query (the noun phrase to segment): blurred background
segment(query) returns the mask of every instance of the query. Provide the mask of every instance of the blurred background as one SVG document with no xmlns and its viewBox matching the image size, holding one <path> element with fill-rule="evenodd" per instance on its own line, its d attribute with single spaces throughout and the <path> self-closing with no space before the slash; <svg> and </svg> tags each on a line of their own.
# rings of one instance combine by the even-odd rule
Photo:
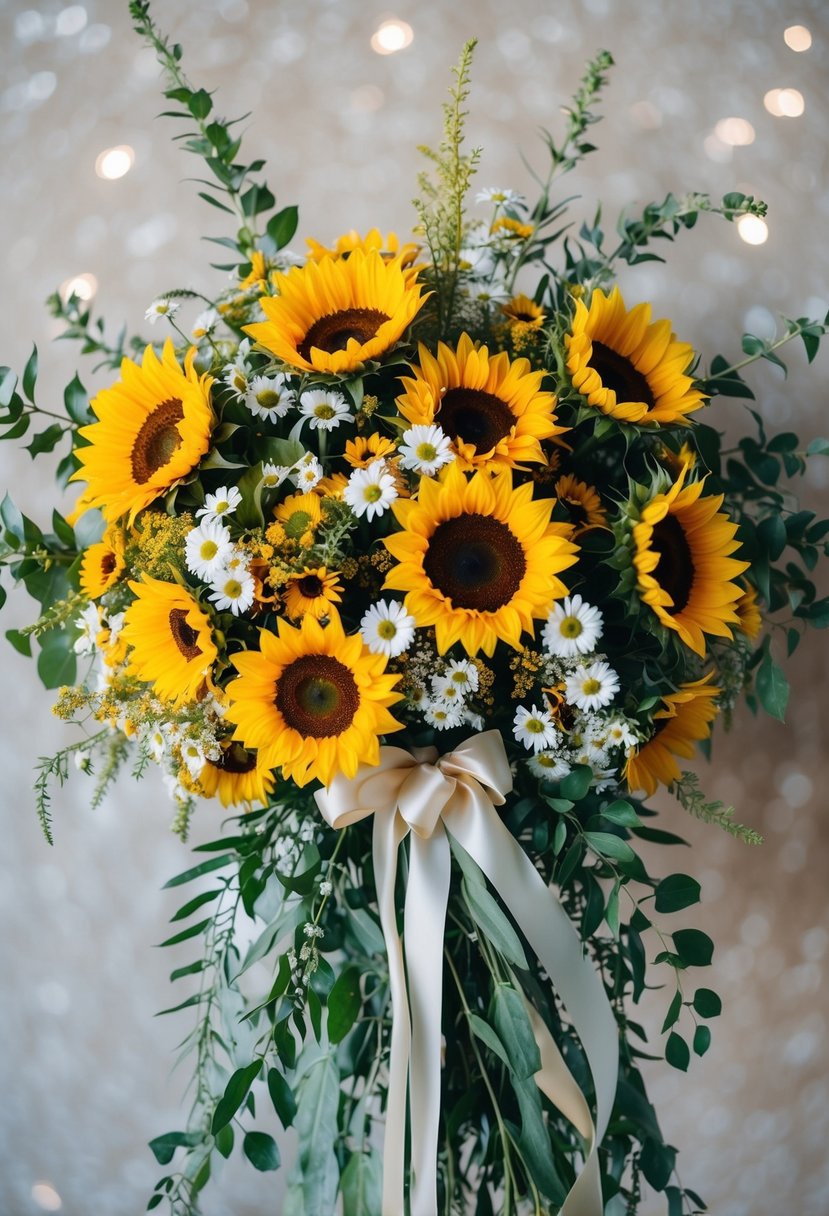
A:
<svg viewBox="0 0 829 1216">
<path fill-rule="evenodd" d="M 522 156 L 543 167 L 539 127 L 560 128 L 559 108 L 575 89 L 586 59 L 604 46 L 616 57 L 594 155 L 561 188 L 584 196 L 575 213 L 590 216 L 599 197 L 611 223 L 622 204 L 642 205 L 672 192 L 741 190 L 768 200 L 768 221 L 734 226 L 710 216 L 663 251 L 668 261 L 625 270 L 621 285 L 630 303 L 646 299 L 709 359 L 718 352 L 738 358 L 742 330 L 771 336 L 779 315 L 823 317 L 829 307 L 827 82 L 829 18 L 825 0 L 636 0 L 513 0 L 396 0 L 392 10 L 366 0 L 194 0 L 188 6 L 158 2 L 155 15 L 185 50 L 184 67 L 197 85 L 220 90 L 219 110 L 231 115 L 254 111 L 244 125 L 247 155 L 268 158 L 268 181 L 282 205 L 300 204 L 299 251 L 307 234 L 327 243 L 349 227 L 409 231 L 419 158 L 414 148 L 441 136 L 440 104 L 463 40 L 478 36 L 468 138 L 484 150 L 476 185 L 533 190 Z M 122 781 L 97 812 L 88 810 L 90 783 L 77 772 L 54 798 L 55 848 L 41 839 L 30 791 L 35 760 L 69 741 L 31 665 L 3 642 L 0 747 L 3 819 L 0 859 L 0 1216 L 62 1211 L 69 1216 L 128 1216 L 141 1211 L 160 1172 L 145 1145 L 149 1138 L 181 1125 L 186 1072 L 171 1072 L 172 1049 L 188 1030 L 187 1015 L 153 1020 L 171 1000 L 166 976 L 178 960 L 154 949 L 178 903 L 161 883 L 188 864 L 189 850 L 167 831 L 172 812 L 159 779 Z M 689 870 L 702 881 L 703 904 L 692 920 L 716 939 L 713 973 L 699 975 L 725 998 L 709 1054 L 684 1076 L 657 1061 L 645 1073 L 667 1138 L 680 1148 L 679 1173 L 718 1216 L 824 1216 L 829 1209 L 829 1101 L 827 839 L 827 646 L 814 634 L 788 667 L 795 694 L 786 727 L 741 711 L 730 737 L 718 736 L 704 786 L 767 838 L 760 849 L 742 845 L 662 799 L 663 823 L 693 841 L 693 853 L 659 858 L 657 867 Z M 82 4 L 0 0 L 0 171 L 3 203 L 0 361 L 21 369 L 34 338 L 41 351 L 40 402 L 55 409 L 76 368 L 89 388 L 101 385 L 74 347 L 60 341 L 42 302 L 55 287 L 75 285 L 113 325 L 147 332 L 143 312 L 156 295 L 173 287 L 216 288 L 203 235 L 221 235 L 221 216 L 200 201 L 187 177 L 200 171 L 170 140 L 180 128 L 156 115 L 163 108 L 155 60 L 131 32 L 125 0 L 87 0 Z M 769 366 L 750 377 L 769 425 L 811 438 L 829 432 L 829 351 L 808 370 L 801 345 L 790 348 L 788 381 Z M 205 1195 L 206 1216 L 252 1216 L 280 1210 L 278 1181 L 231 1162 Z M 0 480 L 25 512 L 46 525 L 52 497 L 48 464 L 9 444 L 0 447 Z M 800 490 L 806 506 L 827 512 L 829 462 L 813 461 Z M 31 622 L 35 607 L 21 593 L 3 610 L 3 629 Z M 206 803 L 194 825 L 194 841 L 217 834 L 218 811 Z M 741 403 L 721 400 L 716 422 L 743 426 Z M 667 999 L 659 995 L 647 1012 L 657 1034 Z M 663 1212 L 662 1199 L 650 1196 L 641 1216 Z"/>
</svg>

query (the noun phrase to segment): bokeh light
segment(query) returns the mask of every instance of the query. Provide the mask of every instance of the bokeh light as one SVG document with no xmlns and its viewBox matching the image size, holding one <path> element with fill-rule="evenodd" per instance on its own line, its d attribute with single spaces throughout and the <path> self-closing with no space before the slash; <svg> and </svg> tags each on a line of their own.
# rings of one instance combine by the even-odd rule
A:
<svg viewBox="0 0 829 1216">
<path fill-rule="evenodd" d="M 115 180 L 127 174 L 134 164 L 135 157 L 134 150 L 128 145 L 119 145 L 103 150 L 96 159 L 95 170 L 99 177 L 109 180 Z"/>
<path fill-rule="evenodd" d="M 775 88 L 765 93 L 764 100 L 764 105 L 767 111 L 777 117 L 800 117 L 805 111 L 805 102 L 802 94 L 799 90 L 792 88 Z"/>
<path fill-rule="evenodd" d="M 372 48 L 377 53 L 385 55 L 392 54 L 404 49 L 410 45 L 414 36 L 412 27 L 405 22 L 396 18 L 391 18 L 382 22 L 370 39 Z"/>
<path fill-rule="evenodd" d="M 744 118 L 731 116 L 720 120 L 715 127 L 715 134 L 722 143 L 732 146 L 746 146 L 752 144 L 755 139 L 755 130 L 751 123 Z"/>
<path fill-rule="evenodd" d="M 65 302 L 73 295 L 84 302 L 93 298 L 98 288 L 98 282 L 95 276 L 89 272 L 85 272 L 67 279 L 61 286 L 60 295 Z"/>
<path fill-rule="evenodd" d="M 786 28 L 783 35 L 786 45 L 792 50 L 796 52 L 804 52 L 810 48 L 812 44 L 812 35 L 808 28 L 802 25 L 793 25 Z"/>
<path fill-rule="evenodd" d="M 768 225 L 761 217 L 753 215 L 744 215 L 736 222 L 739 235 L 744 242 L 751 245 L 760 245 L 765 243 L 768 238 Z"/>
</svg>

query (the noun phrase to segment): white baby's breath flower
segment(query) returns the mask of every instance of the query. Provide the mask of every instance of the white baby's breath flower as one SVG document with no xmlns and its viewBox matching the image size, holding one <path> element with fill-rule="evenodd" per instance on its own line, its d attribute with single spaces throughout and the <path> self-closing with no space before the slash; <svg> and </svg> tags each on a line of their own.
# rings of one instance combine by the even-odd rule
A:
<svg viewBox="0 0 829 1216">
<path fill-rule="evenodd" d="M 567 703 L 583 710 L 593 710 L 601 708 L 613 700 L 620 687 L 618 675 L 606 662 L 596 661 L 588 665 L 582 664 L 577 667 L 575 672 L 567 677 L 565 683 L 565 696 Z"/>
<path fill-rule="evenodd" d="M 221 486 L 215 493 L 206 494 L 204 506 L 196 510 L 196 516 L 209 520 L 216 520 L 233 513 L 242 501 L 242 495 L 236 487 Z"/>
<path fill-rule="evenodd" d="M 361 619 L 360 630 L 365 644 L 372 653 L 395 657 L 407 649 L 412 643 L 415 633 L 415 620 L 400 603 L 382 600 L 371 606 Z"/>
<path fill-rule="evenodd" d="M 299 411 L 302 416 L 309 419 L 312 429 L 331 430 L 339 426 L 341 422 L 352 419 L 349 406 L 344 396 L 336 391 L 315 388 L 302 394 L 299 405 Z"/>
<path fill-rule="evenodd" d="M 322 897 L 329 896 L 333 890 L 333 883 L 329 880 L 322 880 L 319 885 L 319 892 Z"/>
<path fill-rule="evenodd" d="M 463 717 L 460 706 L 449 705 L 442 701 L 426 700 L 420 707 L 427 723 L 439 730 L 445 730 L 462 725 Z"/>
<path fill-rule="evenodd" d="M 343 498 L 358 517 L 366 516 L 369 520 L 384 513 L 398 496 L 398 491 L 393 476 L 387 470 L 386 464 L 381 458 L 374 461 L 366 468 L 353 471 L 343 491 Z"/>
<path fill-rule="evenodd" d="M 219 611 L 230 611 L 237 616 L 246 611 L 253 603 L 255 587 L 253 576 L 245 568 L 233 569 L 226 568 L 215 575 L 211 583 L 210 599 L 214 602 Z"/>
<path fill-rule="evenodd" d="M 426 476 L 432 476 L 442 467 L 455 459 L 450 440 L 438 424 L 416 425 L 404 431 L 399 449 L 401 467 Z"/>
<path fill-rule="evenodd" d="M 536 776 L 544 780 L 559 781 L 569 774 L 571 767 L 568 761 L 552 751 L 542 751 L 527 760 L 529 770 Z"/>
<path fill-rule="evenodd" d="M 180 306 L 179 302 L 162 297 L 154 300 L 145 311 L 145 320 L 154 325 L 159 318 L 165 317 L 171 319 Z"/>
<path fill-rule="evenodd" d="M 603 619 L 601 612 L 584 601 L 580 595 L 576 594 L 554 604 L 542 633 L 542 641 L 548 653 L 557 657 L 570 658 L 592 652 L 602 635 Z"/>
<path fill-rule="evenodd" d="M 306 452 L 302 458 L 291 469 L 289 475 L 292 482 L 301 492 L 307 492 L 315 487 L 323 477 L 324 471 L 319 460 L 313 452 Z"/>
<path fill-rule="evenodd" d="M 234 549 L 228 530 L 215 518 L 206 518 L 195 528 L 190 531 L 185 540 L 185 563 L 189 571 L 200 578 L 209 579 L 225 566 Z"/>
<path fill-rule="evenodd" d="M 555 747 L 558 741 L 558 731 L 552 716 L 548 710 L 534 706 L 528 708 L 520 705 L 515 713 L 513 731 L 515 739 L 527 748 L 537 752 Z"/>
<path fill-rule="evenodd" d="M 191 336 L 198 341 L 212 334 L 220 319 L 218 311 L 212 307 L 203 311 L 195 318 L 191 332 Z"/>
<path fill-rule="evenodd" d="M 280 373 L 270 376 L 257 375 L 250 379 L 244 397 L 244 402 L 249 411 L 255 416 L 269 421 L 284 417 L 297 400 L 286 376 Z"/>
</svg>

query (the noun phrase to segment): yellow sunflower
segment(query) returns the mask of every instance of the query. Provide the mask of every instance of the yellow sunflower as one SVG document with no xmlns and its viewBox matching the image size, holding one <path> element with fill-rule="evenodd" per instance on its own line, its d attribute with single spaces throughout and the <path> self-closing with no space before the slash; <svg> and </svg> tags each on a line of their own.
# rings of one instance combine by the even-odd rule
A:
<svg viewBox="0 0 829 1216">
<path fill-rule="evenodd" d="M 567 367 L 574 387 L 594 406 L 606 414 L 623 421 L 636 423 L 685 424 L 688 415 L 703 404 L 703 394 L 693 387 L 693 378 L 686 373 L 694 357 L 693 347 L 676 341 L 669 320 L 652 321 L 650 304 L 639 304 L 628 312 L 617 286 L 608 297 L 599 289 L 594 290 L 589 311 L 582 300 L 577 300 L 571 333 L 565 336 Z"/>
<path fill-rule="evenodd" d="M 275 519 L 282 524 L 286 536 L 290 539 L 300 540 L 308 531 L 313 532 L 322 520 L 321 500 L 318 494 L 311 492 L 289 495 L 274 511 Z"/>
<path fill-rule="evenodd" d="M 312 238 L 306 238 L 306 243 L 309 247 L 309 258 L 315 261 L 319 261 L 326 257 L 340 258 L 348 256 L 357 249 L 367 253 L 375 250 L 386 258 L 399 257 L 403 267 L 409 266 L 417 259 L 418 247 L 413 243 L 401 244 L 397 235 L 392 231 L 384 236 L 376 226 L 368 231 L 363 238 L 354 228 L 338 238 L 333 248 L 329 248 Z"/>
<path fill-rule="evenodd" d="M 260 635 L 260 650 L 244 652 L 232 660 L 240 674 L 226 689 L 231 705 L 225 717 L 236 725 L 234 738 L 248 748 L 260 749 L 264 765 L 281 768 L 284 778 L 302 786 L 317 778 L 327 786 L 339 771 L 352 778 L 360 763 L 376 764 L 379 760 L 379 736 L 403 729 L 387 708 L 403 698 L 394 688 L 401 677 L 385 673 L 386 657 L 371 654 L 358 634 L 347 637 L 337 616 L 324 628 L 308 613 L 298 629 L 279 619 L 278 635 L 263 630 Z"/>
<path fill-rule="evenodd" d="M 451 440 L 463 468 L 516 468 L 524 461 L 545 462 L 540 441 L 563 433 L 565 429 L 556 423 L 554 394 L 540 390 L 544 372 L 531 370 L 528 360 L 521 358 L 511 361 L 505 351 L 491 357 L 486 346 L 476 348 L 468 334 L 463 334 L 455 351 L 440 341 L 436 357 L 423 345 L 419 345 L 419 365 L 413 368 L 414 376 L 400 378 L 406 392 L 396 400 L 399 411 L 413 426 L 438 423 Z"/>
<path fill-rule="evenodd" d="M 761 632 L 763 622 L 757 599 L 757 592 L 751 584 L 743 583 L 741 587 L 741 594 L 734 606 L 735 611 L 738 618 L 737 627 L 750 641 L 754 641 Z"/>
<path fill-rule="evenodd" d="M 705 654 L 705 634 L 728 638 L 732 637 L 731 625 L 739 624 L 735 606 L 744 589 L 734 580 L 748 568 L 748 563 L 730 557 L 740 546 L 735 537 L 738 528 L 720 508 L 723 502 L 723 495 L 701 497 L 704 484 L 701 480 L 683 488 L 686 468 L 667 493 L 656 495 L 642 510 L 640 520 L 633 528 L 634 563 L 640 597 L 653 611 L 664 626 L 677 632 L 682 641 L 700 656 Z"/>
<path fill-rule="evenodd" d="M 531 482 L 514 489 L 509 469 L 493 475 L 479 471 L 469 482 L 454 461 L 438 481 L 421 477 L 417 500 L 397 501 L 391 507 L 403 530 L 385 539 L 385 545 L 398 563 L 387 575 L 384 587 L 406 592 L 406 607 L 420 626 L 434 626 L 440 654 L 459 641 L 471 657 L 481 650 L 491 657 L 499 639 L 518 649 L 522 632 L 534 633 L 534 620 L 547 617 L 553 600 L 568 593 L 558 574 L 575 563 L 577 548 L 568 538 L 571 525 L 551 523 L 552 499 L 533 500 Z"/>
<path fill-rule="evenodd" d="M 318 619 L 336 614 L 335 603 L 341 602 L 343 588 L 338 579 L 338 572 L 328 572 L 325 566 L 312 569 L 307 567 L 302 573 L 291 575 L 288 579 L 283 592 L 283 597 L 286 615 L 294 620 L 309 613 Z"/>
<path fill-rule="evenodd" d="M 98 506 L 108 522 L 115 522 L 127 513 L 131 524 L 137 513 L 188 475 L 207 452 L 215 419 L 210 404 L 211 376 L 198 374 L 193 365 L 196 351 L 193 347 L 186 356 L 183 372 L 176 359 L 172 342 L 168 338 L 160 361 L 150 345 L 146 348 L 141 366 L 126 358 L 121 363 L 121 379 L 92 399 L 91 406 L 99 421 L 79 429 L 89 445 L 77 448 L 75 454 L 82 465 L 69 479 L 88 482 L 76 512 Z"/>
<path fill-rule="evenodd" d="M 124 558 L 125 536 L 120 528 L 113 526 L 107 528 L 101 541 L 88 547 L 82 559 L 80 571 L 80 588 L 91 599 L 97 599 L 115 584 L 126 567 Z"/>
<path fill-rule="evenodd" d="M 396 454 L 396 446 L 394 441 L 375 432 L 367 436 L 359 436 L 346 442 L 344 453 L 344 458 L 353 468 L 365 468 L 376 459 L 388 459 Z"/>
<path fill-rule="evenodd" d="M 199 774 L 198 781 L 204 796 L 209 798 L 218 796 L 223 807 L 240 804 L 258 802 L 266 804 L 274 783 L 272 770 L 263 762 L 261 754 L 246 749 L 239 744 L 228 740 L 221 744 L 221 753 L 217 761 L 207 760 Z"/>
<path fill-rule="evenodd" d="M 577 479 L 570 473 L 559 478 L 555 485 L 556 496 L 567 511 L 571 523 L 575 529 L 573 535 L 576 536 L 590 527 L 605 527 L 607 523 L 607 516 L 596 488 Z"/>
<path fill-rule="evenodd" d="M 245 332 L 285 363 L 302 370 L 341 375 L 358 369 L 367 361 L 378 359 L 399 341 L 425 301 L 422 286 L 402 268 L 400 257 L 386 262 L 375 250 L 367 253 L 357 248 L 348 258 L 326 258 L 275 276 L 279 294 L 259 301 L 268 320 L 243 327 Z"/>
<path fill-rule="evenodd" d="M 674 756 L 691 759 L 696 743 L 709 737 L 712 723 L 719 711 L 715 701 L 721 690 L 710 683 L 713 673 L 709 673 L 699 680 L 682 684 L 676 692 L 663 698 L 663 708 L 654 714 L 654 733 L 648 742 L 630 756 L 625 767 L 625 778 L 631 791 L 643 791 L 650 797 L 660 783 L 668 787 L 682 776 Z"/>
<path fill-rule="evenodd" d="M 177 706 L 201 698 L 208 682 L 217 653 L 208 616 L 189 592 L 178 584 L 160 581 L 145 574 L 142 582 L 130 582 L 129 586 L 137 598 L 126 611 L 121 636 L 131 649 L 128 673 L 151 684 L 159 697 Z"/>
<path fill-rule="evenodd" d="M 547 316 L 540 306 L 524 294 L 519 294 L 500 306 L 500 311 L 506 318 L 508 322 L 518 325 L 526 329 L 539 330 Z"/>
</svg>

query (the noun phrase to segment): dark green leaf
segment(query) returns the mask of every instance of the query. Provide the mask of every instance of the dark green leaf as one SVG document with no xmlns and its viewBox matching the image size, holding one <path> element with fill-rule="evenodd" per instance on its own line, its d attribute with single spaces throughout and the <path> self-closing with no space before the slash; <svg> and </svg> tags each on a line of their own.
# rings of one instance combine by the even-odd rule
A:
<svg viewBox="0 0 829 1216">
<path fill-rule="evenodd" d="M 593 850 L 601 855 L 622 861 L 632 861 L 636 855 L 629 844 L 611 833 L 589 831 L 584 833 L 585 840 Z"/>
<path fill-rule="evenodd" d="M 702 1056 L 707 1052 L 711 1042 L 711 1031 L 707 1025 L 698 1025 L 695 1030 L 693 1042 L 693 1047 L 695 1054 Z"/>
<path fill-rule="evenodd" d="M 235 858 L 233 854 L 226 854 L 219 857 L 213 857 L 182 873 L 165 883 L 163 889 L 167 889 L 185 884 L 202 875 L 226 866 L 233 862 Z"/>
<path fill-rule="evenodd" d="M 789 684 L 782 671 L 772 658 L 768 645 L 767 638 L 764 656 L 757 673 L 756 680 L 756 689 L 761 704 L 769 715 L 784 722 L 789 694 Z"/>
<path fill-rule="evenodd" d="M 328 1035 L 331 1043 L 338 1044 L 350 1030 L 359 1014 L 362 1002 L 360 987 L 361 970 L 355 965 L 350 965 L 343 970 L 337 978 L 328 996 Z"/>
<path fill-rule="evenodd" d="M 509 1065 L 509 1059 L 506 1049 L 494 1029 L 482 1018 L 474 1013 L 470 1012 L 468 1018 L 471 1029 L 503 1063 Z"/>
<path fill-rule="evenodd" d="M 619 825 L 627 827 L 634 827 L 639 825 L 641 820 L 631 804 L 624 800 L 616 800 L 601 811 L 603 817 Z"/>
<path fill-rule="evenodd" d="M 255 1169 L 264 1172 L 277 1170 L 281 1162 L 280 1154 L 276 1143 L 270 1135 L 256 1131 L 247 1132 L 243 1141 L 243 1152 Z"/>
<path fill-rule="evenodd" d="M 674 1149 L 653 1138 L 647 1138 L 644 1142 L 640 1159 L 640 1164 L 644 1175 L 649 1184 L 657 1191 L 663 1191 L 670 1179 L 675 1165 L 676 1153 Z"/>
<path fill-rule="evenodd" d="M 94 421 L 94 415 L 90 409 L 88 393 L 76 373 L 73 379 L 64 391 L 64 402 L 67 413 L 70 419 L 77 424 L 82 426 Z"/>
<path fill-rule="evenodd" d="M 505 914 L 495 899 L 485 887 L 468 881 L 465 876 L 462 882 L 462 890 L 464 899 L 475 923 L 496 949 L 513 965 L 526 970 L 528 965 L 520 940 Z"/>
<path fill-rule="evenodd" d="M 213 901 L 221 894 L 221 890 L 215 890 L 204 892 L 190 900 L 177 911 L 171 918 L 171 922 L 173 922 L 185 919 L 195 911 L 209 902 Z"/>
<path fill-rule="evenodd" d="M 31 643 L 31 636 L 24 634 L 19 630 L 15 629 L 6 630 L 5 636 L 16 651 L 25 657 L 30 658 L 32 654 Z"/>
<path fill-rule="evenodd" d="M 673 1026 L 678 1021 L 682 1007 L 682 996 L 681 991 L 677 990 L 671 1002 L 662 1026 L 661 1031 L 663 1034 Z"/>
<path fill-rule="evenodd" d="M 682 961 L 687 966 L 707 966 L 711 963 L 713 952 L 713 943 L 710 937 L 699 929 L 682 929 L 672 933 L 674 946 Z"/>
<path fill-rule="evenodd" d="M 701 988 L 696 990 L 693 1000 L 693 1008 L 701 1017 L 708 1018 L 712 1018 L 717 1016 L 721 1013 L 722 1005 L 721 999 L 717 993 L 712 990 L 705 988 Z"/>
<path fill-rule="evenodd" d="M 507 1051 L 512 1071 L 519 1080 L 531 1077 L 541 1068 L 540 1056 L 523 999 L 515 989 L 508 985 L 500 983 L 495 986 L 493 997 L 493 1018 L 500 1039 Z"/>
<path fill-rule="evenodd" d="M 40 454 L 51 452 L 64 435 L 63 425 L 57 422 L 50 425 L 44 430 L 36 434 L 25 447 L 33 459 Z"/>
<path fill-rule="evenodd" d="M 690 1051 L 685 1040 L 675 1032 L 671 1032 L 667 1041 L 665 1053 L 666 1061 L 673 1067 L 682 1071 L 687 1071 L 690 1060 Z"/>
<path fill-rule="evenodd" d="M 201 1141 L 200 1133 L 168 1132 L 150 1141 L 149 1146 L 159 1164 L 166 1165 L 172 1160 L 175 1150 L 180 1147 L 193 1147 Z"/>
<path fill-rule="evenodd" d="M 46 688 L 52 689 L 74 684 L 77 664 L 76 657 L 68 636 L 62 629 L 52 629 L 40 639 L 41 649 L 37 661 L 38 675 Z"/>
<path fill-rule="evenodd" d="M 580 765 L 575 767 L 560 783 L 560 792 L 566 798 L 571 800 L 575 803 L 585 796 L 589 789 L 592 779 L 592 769 L 588 766 Z"/>
<path fill-rule="evenodd" d="M 275 1068 L 271 1068 L 268 1073 L 267 1082 L 269 1092 L 275 1111 L 285 1129 L 293 1124 L 297 1109 L 297 1105 L 293 1091 L 284 1076 Z"/>
<path fill-rule="evenodd" d="M 529 1080 L 514 1080 L 513 1085 L 518 1101 L 521 1118 L 521 1131 L 519 1145 L 536 1185 L 541 1192 L 558 1206 L 563 1202 L 567 1190 L 558 1174 L 551 1149 L 549 1131 L 544 1120 L 540 1092 L 534 1082 Z"/>
<path fill-rule="evenodd" d="M 37 347 L 33 346 L 32 352 L 25 366 L 22 378 L 22 385 L 24 393 L 30 402 L 34 403 L 35 399 L 34 395 L 38 371 L 38 358 Z"/>
<path fill-rule="evenodd" d="M 190 94 L 188 98 L 183 98 L 193 116 L 197 119 L 204 119 L 210 112 L 212 108 L 212 101 L 208 92 L 202 88 Z"/>
<path fill-rule="evenodd" d="M 695 879 L 683 874 L 674 874 L 662 880 L 656 888 L 655 905 L 657 912 L 664 913 L 669 913 L 677 911 L 699 902 L 700 896 L 700 885 Z"/>
<path fill-rule="evenodd" d="M 266 230 L 268 235 L 273 241 L 277 249 L 283 248 L 292 240 L 298 225 L 298 207 L 290 206 L 281 210 L 269 220 Z"/>
<path fill-rule="evenodd" d="M 235 1071 L 230 1078 L 227 1084 L 223 1095 L 217 1105 L 212 1119 L 211 1130 L 214 1135 L 229 1123 L 239 1109 L 246 1098 L 253 1082 L 261 1070 L 263 1061 L 258 1058 L 248 1065 Z"/>
<path fill-rule="evenodd" d="M 584 845 L 581 837 L 577 837 L 568 849 L 556 873 L 556 880 L 560 886 L 565 886 L 574 873 L 580 862 L 584 851 Z"/>
<path fill-rule="evenodd" d="M 200 934 L 211 922 L 211 918 L 207 918 L 187 928 L 159 944 L 159 948 L 168 947 L 190 939 Z"/>
<path fill-rule="evenodd" d="M 217 1150 L 225 1159 L 229 1158 L 232 1152 L 235 1138 L 232 1125 L 228 1124 L 218 1132 L 215 1138 L 215 1146 Z"/>
</svg>

